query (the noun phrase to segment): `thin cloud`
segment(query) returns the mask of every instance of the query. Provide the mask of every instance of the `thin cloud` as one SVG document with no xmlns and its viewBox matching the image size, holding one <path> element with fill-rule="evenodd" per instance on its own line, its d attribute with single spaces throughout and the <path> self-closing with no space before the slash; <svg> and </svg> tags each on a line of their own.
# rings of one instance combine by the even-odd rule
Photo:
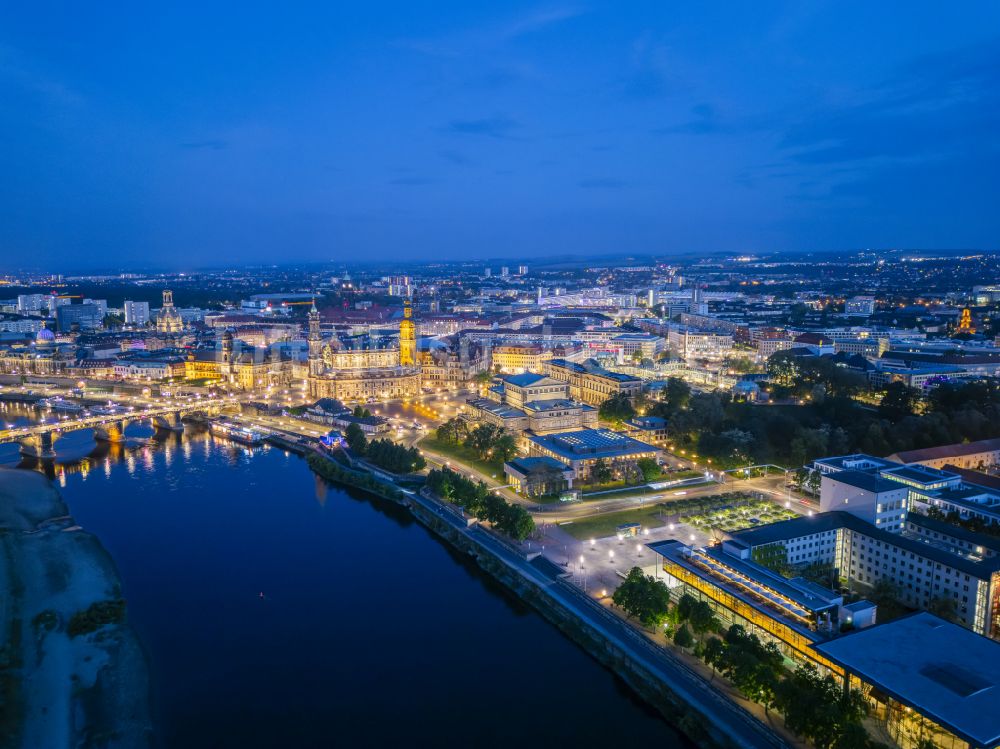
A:
<svg viewBox="0 0 1000 749">
<path fill-rule="evenodd" d="M 486 49 L 497 48 L 526 35 L 540 32 L 551 26 L 570 20 L 586 13 L 586 9 L 572 5 L 536 8 L 519 16 L 489 25 L 437 38 L 406 39 L 395 42 L 397 46 L 430 56 L 441 57 L 459 57 Z"/>
<path fill-rule="evenodd" d="M 22 89 L 40 96 L 51 103 L 63 106 L 74 106 L 83 103 L 83 97 L 59 81 L 43 73 L 33 65 L 16 49 L 7 45 L 0 45 L 0 79 L 5 79 Z"/>
<path fill-rule="evenodd" d="M 510 138 L 512 132 L 518 128 L 518 123 L 506 116 L 499 115 L 491 117 L 474 119 L 458 119 L 450 121 L 445 129 L 449 133 L 464 135 L 475 135 L 501 139 Z"/>
</svg>

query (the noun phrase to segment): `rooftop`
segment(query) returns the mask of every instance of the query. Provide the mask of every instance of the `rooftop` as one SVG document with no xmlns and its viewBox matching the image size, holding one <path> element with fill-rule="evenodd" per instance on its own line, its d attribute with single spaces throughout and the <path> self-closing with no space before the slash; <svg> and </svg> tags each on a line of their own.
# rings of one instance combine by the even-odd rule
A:
<svg viewBox="0 0 1000 749">
<path fill-rule="evenodd" d="M 946 445 L 896 453 L 891 458 L 902 463 L 910 463 L 947 458 L 961 457 L 978 453 L 1000 451 L 1000 438 L 972 442 Z"/>
<path fill-rule="evenodd" d="M 658 452 L 658 448 L 622 434 L 605 429 L 583 429 L 574 431 L 555 433 L 543 436 L 529 436 L 529 440 L 565 459 L 574 460 L 589 457 L 618 457 L 638 453 L 651 453 Z"/>
<path fill-rule="evenodd" d="M 826 478 L 849 485 L 868 492 L 877 493 L 902 490 L 906 487 L 899 482 L 871 473 L 855 470 L 844 470 L 832 474 L 828 474 Z"/>
<path fill-rule="evenodd" d="M 501 378 L 504 383 L 519 387 L 528 387 L 539 383 L 544 380 L 549 379 L 547 376 L 528 372 L 528 373 L 513 375 L 508 375 Z M 560 384 L 554 381 L 552 384 Z"/>
<path fill-rule="evenodd" d="M 865 629 L 813 646 L 818 652 L 902 703 L 913 708 L 975 746 L 993 746 L 1000 742 L 1000 713 L 996 708 L 1000 701 L 1000 644 L 925 612 L 919 613 Z"/>
<path fill-rule="evenodd" d="M 866 536 L 978 578 L 983 579 L 1000 567 L 1000 557 L 994 557 L 978 562 L 949 552 L 939 547 L 909 536 L 885 531 L 845 511 L 832 511 L 809 516 L 804 516 L 732 533 L 736 539 L 753 547 L 784 541 L 827 531 L 846 529 Z M 918 517 L 912 513 L 908 519 L 912 521 Z"/>
</svg>

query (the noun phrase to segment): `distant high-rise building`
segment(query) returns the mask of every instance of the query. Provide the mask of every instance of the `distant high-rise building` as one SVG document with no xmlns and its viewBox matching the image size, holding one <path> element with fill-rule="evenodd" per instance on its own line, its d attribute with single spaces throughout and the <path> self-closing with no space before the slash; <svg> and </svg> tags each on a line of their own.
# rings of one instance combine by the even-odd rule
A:
<svg viewBox="0 0 1000 749">
<path fill-rule="evenodd" d="M 526 276 L 528 273 L 528 266 L 524 265 L 519 265 L 518 268 L 518 275 L 522 276 Z"/>
<path fill-rule="evenodd" d="M 412 297 L 412 278 L 408 276 L 387 276 L 382 279 L 388 284 L 388 292 L 389 296 Z"/>
<path fill-rule="evenodd" d="M 871 316 L 875 310 L 875 298 L 871 296 L 856 296 L 846 301 L 845 306 L 845 314 L 853 316 Z"/>
<path fill-rule="evenodd" d="M 17 306 L 19 314 L 25 314 L 38 311 L 43 308 L 48 308 L 48 300 L 51 298 L 47 295 L 39 294 L 24 294 L 17 297 Z"/>
<path fill-rule="evenodd" d="M 150 312 L 149 303 L 144 301 L 124 301 L 124 315 L 126 324 L 136 326 L 142 326 L 147 324 L 150 319 Z"/>
<path fill-rule="evenodd" d="M 492 272 L 491 268 L 487 267 L 484 271 L 484 277 L 488 278 L 492 276 Z"/>
<path fill-rule="evenodd" d="M 59 306 L 56 310 L 57 327 L 60 332 L 69 332 L 75 323 L 81 331 L 98 328 L 102 325 L 103 317 L 98 306 L 93 304 L 81 304 L 75 305 L 67 304 Z"/>
<path fill-rule="evenodd" d="M 83 304 L 92 304 L 98 307 L 100 311 L 102 319 L 107 315 L 107 300 L 101 299 L 95 299 L 83 298 Z"/>
<path fill-rule="evenodd" d="M 501 269 L 501 274 L 500 272 L 501 277 L 506 278 L 509 276 L 509 268 L 506 266 L 502 266 Z"/>
</svg>

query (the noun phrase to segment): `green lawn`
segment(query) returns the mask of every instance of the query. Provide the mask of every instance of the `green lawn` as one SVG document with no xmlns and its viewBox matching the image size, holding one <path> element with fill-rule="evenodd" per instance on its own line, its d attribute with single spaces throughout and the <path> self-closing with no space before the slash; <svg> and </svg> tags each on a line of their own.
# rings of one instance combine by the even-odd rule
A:
<svg viewBox="0 0 1000 749">
<path fill-rule="evenodd" d="M 560 528 L 578 540 L 586 540 L 592 538 L 601 538 L 615 535 L 618 526 L 628 523 L 640 523 L 643 528 L 654 528 L 663 526 L 665 522 L 659 516 L 663 509 L 661 505 L 650 505 L 640 508 L 627 510 L 578 519 L 566 524 L 560 524 Z"/>
<path fill-rule="evenodd" d="M 422 439 L 418 445 L 418 449 L 424 447 L 433 452 L 447 457 L 471 467 L 489 476 L 496 475 L 497 480 L 504 480 L 503 461 L 486 461 L 480 460 L 476 452 L 462 445 L 453 445 L 440 441 L 433 433 Z"/>
</svg>

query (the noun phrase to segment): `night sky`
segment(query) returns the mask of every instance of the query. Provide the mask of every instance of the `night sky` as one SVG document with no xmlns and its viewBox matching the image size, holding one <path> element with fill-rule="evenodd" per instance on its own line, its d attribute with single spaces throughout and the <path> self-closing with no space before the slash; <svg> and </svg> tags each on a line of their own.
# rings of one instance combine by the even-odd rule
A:
<svg viewBox="0 0 1000 749">
<path fill-rule="evenodd" d="M 1000 243 L 1000 2 L 618 2 L 567 4 L 444 2 L 204 3 L 175 0 L 162 3 L 4 3 L 0 9 L 0 267 L 190 267 L 260 261 L 533 257 L 541 254 L 809 250 L 885 247 L 994 249 Z"/>
</svg>

